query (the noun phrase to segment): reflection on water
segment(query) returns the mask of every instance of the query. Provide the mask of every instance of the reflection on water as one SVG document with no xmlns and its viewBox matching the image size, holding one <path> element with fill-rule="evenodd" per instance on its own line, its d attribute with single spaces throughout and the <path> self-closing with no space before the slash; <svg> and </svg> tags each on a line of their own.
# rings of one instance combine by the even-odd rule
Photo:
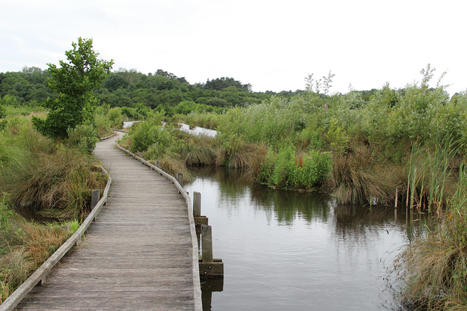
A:
<svg viewBox="0 0 467 311">
<path fill-rule="evenodd" d="M 223 259 L 225 272 L 223 291 L 212 293 L 212 286 L 204 285 L 203 300 L 211 302 L 212 310 L 378 310 L 392 304 L 392 294 L 385 290 L 386 283 L 383 279 L 395 256 L 406 243 L 422 232 L 420 228 L 407 229 L 405 210 L 401 208 L 396 215 L 394 209 L 339 206 L 329 197 L 314 194 L 276 191 L 260 186 L 254 186 L 247 182 L 238 171 L 230 170 L 197 169 L 191 172 L 197 177 L 194 182 L 185 186 L 189 192 L 198 191 L 202 193 L 202 214 L 208 216 L 213 232 L 213 246 L 214 256 Z M 207 304 L 204 310 L 210 310 Z"/>
</svg>

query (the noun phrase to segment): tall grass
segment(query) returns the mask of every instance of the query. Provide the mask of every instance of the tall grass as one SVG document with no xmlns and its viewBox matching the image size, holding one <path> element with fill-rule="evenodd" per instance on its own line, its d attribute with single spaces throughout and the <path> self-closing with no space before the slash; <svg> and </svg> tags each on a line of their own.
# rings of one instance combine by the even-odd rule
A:
<svg viewBox="0 0 467 311">
<path fill-rule="evenodd" d="M 440 215 L 443 207 L 447 205 L 447 200 L 456 190 L 454 186 L 457 175 L 455 168 L 454 170 L 456 155 L 459 150 L 455 147 L 456 143 L 451 138 L 446 141 L 437 142 L 433 147 L 422 147 L 417 144 L 413 144 L 408 163 L 407 183 L 408 185 L 406 202 L 410 208 L 415 208 L 418 210 L 428 210 L 430 213 L 433 209 Z"/>
<path fill-rule="evenodd" d="M 3 200 L 0 204 L 0 220 L 1 224 L 0 231 L 0 303 L 8 297 L 34 271 L 60 246 L 71 233 L 63 225 L 57 224 L 53 224 L 45 225 L 27 221 L 21 216 L 11 210 Z"/>
<path fill-rule="evenodd" d="M 91 189 L 103 188 L 105 184 L 105 179 L 100 170 L 94 167 L 93 160 L 77 150 L 68 148 L 43 136 L 33 129 L 29 121 L 22 119 L 14 119 L 9 122 L 7 128 L 0 133 L 0 191 L 9 193 L 10 200 L 17 210 L 25 216 L 37 219 L 67 220 L 84 218 L 89 208 Z"/>
<path fill-rule="evenodd" d="M 191 112 L 185 115 L 181 114 L 175 115 L 171 118 L 177 122 L 183 122 L 192 126 L 198 126 L 211 129 L 217 129 L 221 121 L 222 115 L 216 113 L 208 112 L 203 113 L 197 112 Z"/>
<path fill-rule="evenodd" d="M 427 234 L 425 238 L 418 239 L 403 252 L 396 263 L 396 269 L 401 272 L 406 285 L 403 291 L 403 301 L 410 309 L 419 310 L 467 310 L 467 194 L 467 171 L 463 163 L 459 169 L 459 179 L 454 194 L 446 200 L 446 212 L 443 216 L 438 226 Z"/>
</svg>

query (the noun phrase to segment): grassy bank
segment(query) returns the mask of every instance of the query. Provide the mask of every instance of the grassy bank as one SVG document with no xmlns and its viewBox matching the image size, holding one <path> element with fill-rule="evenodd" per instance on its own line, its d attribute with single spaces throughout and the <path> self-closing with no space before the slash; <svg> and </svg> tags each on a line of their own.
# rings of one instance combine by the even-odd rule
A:
<svg viewBox="0 0 467 311">
<path fill-rule="evenodd" d="M 55 141 L 42 135 L 32 128 L 30 118 L 20 117 L 16 118 L 8 118 L 0 134 L 0 190 L 1 194 L 0 205 L 0 302 L 5 299 L 46 259 L 76 230 L 80 221 L 88 214 L 90 207 L 91 189 L 103 189 L 106 181 L 100 169 L 95 166 L 95 162 L 87 152 L 83 153 L 78 144 L 74 144 L 71 140 Z"/>
</svg>

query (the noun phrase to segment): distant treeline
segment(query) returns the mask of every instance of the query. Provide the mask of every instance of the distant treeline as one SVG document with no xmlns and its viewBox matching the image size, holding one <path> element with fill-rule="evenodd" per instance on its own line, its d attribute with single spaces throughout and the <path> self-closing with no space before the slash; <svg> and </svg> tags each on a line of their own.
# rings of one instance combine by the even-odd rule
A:
<svg viewBox="0 0 467 311">
<path fill-rule="evenodd" d="M 169 115 L 176 114 L 186 114 L 193 111 L 204 112 L 220 112 L 232 107 L 243 107 L 260 103 L 274 95 L 278 95 L 282 97 L 289 97 L 306 92 L 302 90 L 275 92 L 270 91 L 262 92 L 252 92 L 250 84 L 244 84 L 232 78 L 224 77 L 208 80 L 204 83 L 191 84 L 184 78 L 160 69 L 154 73 L 144 74 L 133 70 L 119 69 L 108 76 L 102 87 L 96 90 L 95 94 L 100 105 L 108 105 L 112 107 L 138 107 L 142 105 L 164 112 Z M 25 67 L 21 72 L 12 72 L 0 73 L 0 104 L 11 106 L 38 105 L 48 98 L 53 98 L 57 95 L 47 86 L 48 72 L 36 67 Z M 352 91 L 359 94 L 363 101 L 367 100 L 378 91 L 376 89 L 367 91 Z"/>
<path fill-rule="evenodd" d="M 107 104 L 111 107 L 135 107 L 142 104 L 153 109 L 162 110 L 169 114 L 176 113 L 187 113 L 193 110 L 210 111 L 217 111 L 236 106 L 246 106 L 262 102 L 275 92 L 252 92 L 250 84 L 244 84 L 232 78 L 225 77 L 209 80 L 204 83 L 191 84 L 184 78 L 162 70 L 158 70 L 154 73 L 145 74 L 132 70 L 121 69 L 110 74 L 105 81 L 103 86 L 96 90 L 95 94 L 100 104 Z M 20 72 L 12 72 L 0 73 L 0 96 L 2 104 L 15 106 L 20 105 L 34 105 L 39 104 L 48 98 L 52 98 L 57 95 L 47 86 L 48 73 L 36 67 L 26 67 Z"/>
</svg>

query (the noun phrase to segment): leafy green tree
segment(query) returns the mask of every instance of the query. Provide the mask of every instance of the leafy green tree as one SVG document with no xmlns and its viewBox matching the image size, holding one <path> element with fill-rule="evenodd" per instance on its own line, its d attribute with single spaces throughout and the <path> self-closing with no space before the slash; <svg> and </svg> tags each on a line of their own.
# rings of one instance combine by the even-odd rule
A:
<svg viewBox="0 0 467 311">
<path fill-rule="evenodd" d="M 36 128 L 44 134 L 54 137 L 60 137 L 64 138 L 68 136 L 67 129 L 72 129 L 81 124 L 87 119 L 92 118 L 92 103 L 96 102 L 92 91 L 101 86 L 113 64 L 113 60 L 107 61 L 98 59 L 98 54 L 93 50 L 92 39 L 84 39 L 79 37 L 77 43 L 73 42 L 71 50 L 65 52 L 67 60 L 60 61 L 60 68 L 53 64 L 48 64 L 49 67 L 47 71 L 50 76 L 48 80 L 48 84 L 51 89 L 57 92 L 58 97 L 54 99 L 50 99 L 45 102 L 45 106 L 50 109 L 46 119 L 33 118 L 33 122 Z"/>
</svg>

